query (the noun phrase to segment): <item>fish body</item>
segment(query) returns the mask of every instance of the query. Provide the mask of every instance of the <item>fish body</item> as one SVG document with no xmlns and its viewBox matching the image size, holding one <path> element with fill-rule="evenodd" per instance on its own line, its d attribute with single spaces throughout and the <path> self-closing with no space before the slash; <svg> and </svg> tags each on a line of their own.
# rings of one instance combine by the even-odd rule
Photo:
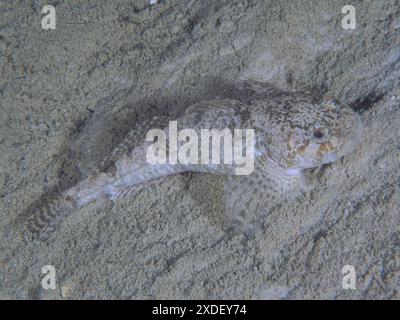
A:
<svg viewBox="0 0 400 320">
<path fill-rule="evenodd" d="M 30 239 L 46 239 L 62 220 L 76 209 L 92 201 L 104 197 L 114 201 L 139 189 L 147 183 L 170 175 L 185 172 L 203 172 L 225 176 L 224 188 L 227 209 L 235 224 L 246 230 L 253 230 L 260 218 L 283 199 L 294 199 L 308 188 L 303 175 L 303 170 L 332 162 L 354 150 L 361 141 L 362 125 L 359 115 L 349 108 L 332 99 L 324 99 L 316 104 L 307 94 L 283 92 L 268 84 L 252 81 L 242 83 L 245 88 L 253 93 L 253 99 L 244 101 L 226 99 L 206 101 L 190 106 L 184 115 L 176 121 L 178 130 L 191 129 L 200 135 L 202 130 L 251 129 L 255 131 L 254 152 L 254 171 L 248 175 L 236 175 L 237 164 L 215 164 L 211 162 L 207 164 L 178 163 L 174 164 L 150 164 L 147 158 L 147 150 L 154 142 L 145 140 L 149 125 L 132 130 L 120 145 L 106 158 L 98 171 L 53 199 L 33 214 L 25 224 L 25 238 Z M 162 128 L 167 135 L 168 127 L 162 127 L 164 118 L 154 118 L 149 128 Z"/>
</svg>

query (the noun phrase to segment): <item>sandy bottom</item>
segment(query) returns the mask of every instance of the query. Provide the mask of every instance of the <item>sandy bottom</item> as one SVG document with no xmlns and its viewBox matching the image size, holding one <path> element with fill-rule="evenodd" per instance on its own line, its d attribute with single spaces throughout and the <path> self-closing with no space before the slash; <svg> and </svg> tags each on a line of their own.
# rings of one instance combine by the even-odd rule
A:
<svg viewBox="0 0 400 320">
<path fill-rule="evenodd" d="M 41 30 L 41 9 L 46 1 L 37 1 L 31 6 L 2 2 L 0 6 L 0 106 L 0 297 L 24 299 L 153 298 L 297 299 L 312 298 L 341 299 L 400 299 L 400 107 L 399 75 L 400 71 L 400 10 L 395 1 L 353 1 L 357 16 L 356 30 L 343 30 L 341 7 L 334 1 L 299 1 L 167 0 L 152 6 L 143 1 L 110 1 L 80 1 L 56 4 L 56 30 Z M 139 120 L 155 114 L 179 114 L 193 103 L 210 98 L 236 97 L 230 83 L 247 78 L 269 81 L 284 89 L 331 94 L 360 112 L 365 128 L 362 145 L 356 152 L 334 164 L 306 173 L 315 188 L 300 199 L 277 208 L 267 215 L 264 228 L 252 239 L 224 232 L 226 222 L 220 180 L 209 175 L 189 174 L 170 177 L 132 197 L 125 198 L 113 204 L 98 202 L 81 209 L 66 219 L 46 243 L 26 244 L 21 240 L 20 229 L 28 208 L 56 189 L 72 185 L 88 174 Z M 41 285 L 43 265 L 53 265 L 56 270 L 56 290 L 44 290 Z M 342 289 L 342 268 L 345 264 L 355 266 L 356 290 Z"/>
</svg>

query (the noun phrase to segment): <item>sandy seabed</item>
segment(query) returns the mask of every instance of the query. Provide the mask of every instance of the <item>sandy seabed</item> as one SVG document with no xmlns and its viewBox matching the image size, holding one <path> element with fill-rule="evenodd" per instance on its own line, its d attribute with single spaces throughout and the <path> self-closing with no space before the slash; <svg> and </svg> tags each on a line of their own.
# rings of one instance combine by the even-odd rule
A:
<svg viewBox="0 0 400 320">
<path fill-rule="evenodd" d="M 56 30 L 42 30 L 41 25 L 43 1 L 1 1 L 0 11 L 0 297 L 18 299 L 144 299 L 220 299 L 400 299 L 400 107 L 400 8 L 396 0 L 351 1 L 356 10 L 357 24 L 356 30 L 344 30 L 341 25 L 343 1 L 282 0 L 278 1 L 194 0 L 166 0 L 152 6 L 145 1 L 53 1 L 57 17 Z M 71 186 L 89 173 L 138 121 L 154 114 L 178 115 L 193 103 L 212 98 L 236 97 L 231 85 L 238 79 L 254 79 L 270 82 L 284 89 L 328 93 L 349 105 L 361 115 L 365 128 L 362 145 L 356 152 L 335 163 L 306 173 L 315 187 L 302 198 L 277 208 L 267 215 L 263 230 L 250 239 L 239 235 L 232 236 L 223 231 L 226 223 L 220 179 L 209 175 L 187 174 L 170 177 L 132 197 L 123 198 L 112 206 L 100 201 L 83 208 L 68 217 L 46 243 L 24 244 L 20 232 L 28 208 L 58 188 Z M 43 265 L 54 265 L 57 273 L 57 290 L 43 290 L 41 284 Z M 355 290 L 343 290 L 341 269 L 344 265 L 354 265 L 357 277 Z"/>
</svg>

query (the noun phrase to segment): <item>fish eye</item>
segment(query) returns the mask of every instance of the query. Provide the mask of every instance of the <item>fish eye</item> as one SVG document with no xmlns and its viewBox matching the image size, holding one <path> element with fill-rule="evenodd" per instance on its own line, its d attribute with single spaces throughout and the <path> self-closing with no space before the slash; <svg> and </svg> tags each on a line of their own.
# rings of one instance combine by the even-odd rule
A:
<svg viewBox="0 0 400 320">
<path fill-rule="evenodd" d="M 316 129 L 313 134 L 315 138 L 320 139 L 324 136 L 324 134 L 322 130 L 320 129 Z"/>
</svg>

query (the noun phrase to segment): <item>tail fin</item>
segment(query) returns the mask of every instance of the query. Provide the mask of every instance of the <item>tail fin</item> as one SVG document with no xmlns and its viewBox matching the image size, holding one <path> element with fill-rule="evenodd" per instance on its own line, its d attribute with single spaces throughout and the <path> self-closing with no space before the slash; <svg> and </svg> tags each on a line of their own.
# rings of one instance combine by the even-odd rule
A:
<svg viewBox="0 0 400 320">
<path fill-rule="evenodd" d="M 30 242 L 35 240 L 39 240 L 43 241 L 47 239 L 52 232 L 58 227 L 59 223 L 73 211 L 76 207 L 76 205 L 72 198 L 63 196 L 59 196 L 49 201 L 43 206 L 38 209 L 33 215 L 29 217 L 24 226 L 23 235 L 26 241 Z"/>
</svg>

